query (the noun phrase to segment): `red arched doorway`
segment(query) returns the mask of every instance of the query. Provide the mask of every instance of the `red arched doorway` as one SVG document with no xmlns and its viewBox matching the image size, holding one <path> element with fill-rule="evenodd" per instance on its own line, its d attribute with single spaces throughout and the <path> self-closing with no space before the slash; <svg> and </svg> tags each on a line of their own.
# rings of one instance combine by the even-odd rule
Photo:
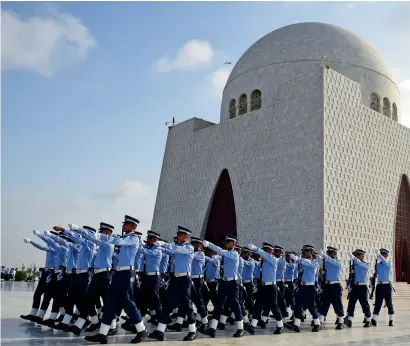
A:
<svg viewBox="0 0 410 346">
<path fill-rule="evenodd" d="M 409 247 L 410 243 L 410 186 L 408 178 L 404 174 L 402 177 L 397 204 L 395 239 L 395 264 L 396 282 L 405 282 L 410 283 L 410 251 Z"/>
<path fill-rule="evenodd" d="M 214 193 L 211 204 L 206 228 L 205 239 L 219 246 L 222 245 L 227 234 L 237 235 L 236 215 L 234 198 L 232 186 L 228 171 L 224 169 L 221 174 Z"/>
</svg>

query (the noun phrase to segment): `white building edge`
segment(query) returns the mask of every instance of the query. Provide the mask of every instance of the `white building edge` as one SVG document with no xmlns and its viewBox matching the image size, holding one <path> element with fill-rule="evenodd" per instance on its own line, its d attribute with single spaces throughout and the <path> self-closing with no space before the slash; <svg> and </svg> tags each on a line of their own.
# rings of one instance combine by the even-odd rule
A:
<svg viewBox="0 0 410 346">
<path fill-rule="evenodd" d="M 379 53 L 360 37 L 339 27 L 321 23 L 300 23 L 278 29 L 260 39 L 245 52 L 233 69 L 224 90 L 219 125 L 194 117 L 169 129 L 153 219 L 152 228 L 171 240 L 178 224 L 187 227 L 196 235 L 218 242 L 228 233 L 237 234 L 242 245 L 252 242 L 258 245 L 266 241 L 297 251 L 305 244 L 313 244 L 318 249 L 333 245 L 343 252 L 361 248 L 369 253 L 368 260 L 374 260 L 374 250 L 383 247 L 389 249 L 395 262 L 396 280 L 410 281 L 410 129 L 399 124 L 400 110 L 399 91 Z"/>
</svg>

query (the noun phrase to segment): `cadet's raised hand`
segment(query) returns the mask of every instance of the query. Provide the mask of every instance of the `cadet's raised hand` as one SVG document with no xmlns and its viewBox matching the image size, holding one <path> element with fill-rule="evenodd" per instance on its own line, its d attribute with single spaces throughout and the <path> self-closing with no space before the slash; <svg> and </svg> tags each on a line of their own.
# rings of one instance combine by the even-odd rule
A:
<svg viewBox="0 0 410 346">
<path fill-rule="evenodd" d="M 81 226 L 76 224 L 68 224 L 68 226 L 70 229 L 71 230 L 77 231 L 78 230 L 82 227 Z"/>
<path fill-rule="evenodd" d="M 24 238 L 23 240 L 25 243 L 29 243 L 32 241 L 28 238 Z"/>
<path fill-rule="evenodd" d="M 209 246 L 209 242 L 207 240 L 203 240 L 203 244 L 202 242 L 203 246 L 203 247 L 208 248 Z"/>
<path fill-rule="evenodd" d="M 33 234 L 35 235 L 39 235 L 41 233 L 39 231 L 35 230 L 33 230 Z"/>
</svg>

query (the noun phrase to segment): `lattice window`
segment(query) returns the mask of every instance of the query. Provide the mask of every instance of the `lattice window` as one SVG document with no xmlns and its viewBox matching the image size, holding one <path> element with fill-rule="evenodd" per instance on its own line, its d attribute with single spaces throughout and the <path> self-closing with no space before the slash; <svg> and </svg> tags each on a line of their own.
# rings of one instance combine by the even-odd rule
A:
<svg viewBox="0 0 410 346">
<path fill-rule="evenodd" d="M 393 103 L 392 108 L 392 119 L 397 122 L 398 120 L 398 112 L 397 107 L 395 103 Z"/>
<path fill-rule="evenodd" d="M 259 90 L 254 90 L 251 95 L 251 111 L 256 110 L 261 108 L 261 91 Z"/>
<path fill-rule="evenodd" d="M 375 111 L 380 113 L 380 98 L 378 94 L 376 93 L 372 93 L 370 97 L 370 108 Z"/>
<path fill-rule="evenodd" d="M 229 104 L 229 118 L 232 119 L 236 116 L 236 100 L 234 99 L 232 99 Z"/>
<path fill-rule="evenodd" d="M 391 111 L 390 102 L 388 98 L 384 98 L 383 101 L 383 115 L 389 118 L 391 117 Z"/>
<path fill-rule="evenodd" d="M 247 113 L 247 109 L 248 105 L 247 100 L 247 96 L 246 94 L 242 94 L 239 100 L 239 115 L 241 115 Z"/>
</svg>

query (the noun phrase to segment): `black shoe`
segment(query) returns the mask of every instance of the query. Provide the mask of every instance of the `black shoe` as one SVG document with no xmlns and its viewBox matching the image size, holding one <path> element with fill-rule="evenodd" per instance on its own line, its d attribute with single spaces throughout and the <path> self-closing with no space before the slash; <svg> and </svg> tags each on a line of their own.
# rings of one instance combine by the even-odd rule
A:
<svg viewBox="0 0 410 346">
<path fill-rule="evenodd" d="M 311 324 L 312 328 L 314 325 L 314 321 L 312 319 Z"/>
<path fill-rule="evenodd" d="M 215 338 L 216 334 L 216 330 L 212 328 L 208 328 L 206 334 L 212 338 Z"/>
<path fill-rule="evenodd" d="M 128 317 L 124 315 L 122 315 L 121 318 L 122 319 L 126 321 L 128 320 Z"/>
<path fill-rule="evenodd" d="M 304 322 L 306 318 L 306 315 L 302 315 L 301 320 L 301 322 Z"/>
<path fill-rule="evenodd" d="M 107 336 L 104 335 L 99 333 L 100 334 L 98 334 L 91 336 L 87 336 L 84 338 L 86 341 L 95 342 L 99 342 L 101 344 L 107 344 Z"/>
<path fill-rule="evenodd" d="M 371 322 L 366 322 L 363 326 L 364 328 L 368 328 L 371 327 Z"/>
<path fill-rule="evenodd" d="M 218 322 L 217 329 L 220 330 L 225 330 L 225 324 L 224 324 L 220 322 Z"/>
<path fill-rule="evenodd" d="M 124 330 L 128 331 L 134 334 L 137 334 L 138 333 L 136 328 L 135 325 L 128 324 L 127 322 L 123 323 L 122 322 L 121 326 Z"/>
<path fill-rule="evenodd" d="M 255 333 L 255 327 L 253 327 L 250 323 L 246 330 L 252 335 L 256 334 Z"/>
<path fill-rule="evenodd" d="M 32 322 L 34 322 L 40 324 L 41 324 L 41 323 L 43 320 L 43 318 L 39 316 L 35 316 L 32 320 Z"/>
<path fill-rule="evenodd" d="M 154 331 L 148 334 L 148 338 L 152 339 L 156 339 L 158 341 L 164 341 L 164 333 L 157 330 L 154 330 Z"/>
<path fill-rule="evenodd" d="M 182 328 L 188 328 L 189 324 L 188 321 L 184 321 L 182 325 Z"/>
<path fill-rule="evenodd" d="M 73 325 L 69 327 L 69 331 L 74 334 L 78 336 L 80 336 L 81 332 L 81 330 L 78 326 L 74 325 Z"/>
<path fill-rule="evenodd" d="M 248 331 L 250 325 L 251 325 L 248 321 L 247 323 L 244 323 L 244 330 L 247 331 Z"/>
<path fill-rule="evenodd" d="M 236 324 L 235 323 L 235 319 L 231 317 L 229 317 L 228 319 L 227 317 L 227 322 L 231 324 L 232 325 Z"/>
<path fill-rule="evenodd" d="M 336 325 L 339 324 L 338 319 L 339 318 L 337 318 L 334 324 Z"/>
<path fill-rule="evenodd" d="M 69 327 L 61 322 L 58 323 L 53 325 L 52 328 L 56 330 L 61 330 L 66 332 L 67 331 L 62 329 L 65 328 L 65 326 Z"/>
<path fill-rule="evenodd" d="M 95 324 L 91 324 L 86 330 L 85 328 L 85 332 L 93 332 L 97 330 L 99 330 L 100 326 L 100 322 L 99 322 Z"/>
<path fill-rule="evenodd" d="M 196 327 L 200 327 L 202 323 L 201 321 L 197 320 L 196 319 L 195 325 L 196 323 Z"/>
<path fill-rule="evenodd" d="M 344 319 L 344 323 L 347 327 L 351 328 L 352 326 L 352 321 L 347 318 L 349 317 L 345 317 Z"/>
<path fill-rule="evenodd" d="M 233 335 L 233 337 L 238 338 L 242 337 L 243 335 L 244 337 L 244 330 L 242 329 L 238 329 Z"/>
<path fill-rule="evenodd" d="M 373 319 L 371 319 L 371 324 L 376 327 L 377 325 L 377 321 Z"/>
<path fill-rule="evenodd" d="M 178 323 L 173 323 L 175 324 L 168 325 L 167 328 L 168 330 L 177 332 L 181 332 L 182 330 L 182 325 Z"/>
<path fill-rule="evenodd" d="M 300 333 L 300 327 L 295 325 L 293 327 L 293 331 L 299 333 Z"/>
<path fill-rule="evenodd" d="M 266 329 L 266 322 L 262 321 L 264 320 L 259 320 L 257 324 L 257 326 L 261 327 L 262 329 Z"/>
<path fill-rule="evenodd" d="M 202 334 L 205 334 L 206 336 L 207 324 L 201 324 L 197 330 L 199 332 Z"/>
<path fill-rule="evenodd" d="M 34 320 L 36 317 L 36 316 L 28 314 L 29 315 L 20 315 L 20 319 L 21 317 L 24 321 L 25 320 L 29 321 L 34 322 Z"/>
<path fill-rule="evenodd" d="M 144 339 L 148 334 L 147 330 L 144 329 L 143 331 L 137 333 L 135 337 L 131 340 L 131 343 L 139 343 L 143 341 Z"/>
<path fill-rule="evenodd" d="M 314 325 L 313 330 L 312 328 L 312 332 L 319 332 L 320 328 L 321 330 L 321 325 Z"/>
<path fill-rule="evenodd" d="M 275 331 L 274 332 L 275 335 L 278 335 L 283 333 L 284 329 L 283 327 L 277 327 Z"/>
<path fill-rule="evenodd" d="M 183 339 L 183 341 L 192 341 L 196 339 L 197 337 L 197 333 L 195 332 L 189 332 Z"/>
<path fill-rule="evenodd" d="M 362 323 L 366 323 L 366 317 L 365 317 Z"/>
<path fill-rule="evenodd" d="M 289 321 L 285 323 L 284 326 L 284 327 L 288 329 L 293 330 L 294 326 L 294 325 L 293 321 Z"/>
<path fill-rule="evenodd" d="M 343 328 L 343 324 L 341 323 L 339 323 L 337 324 L 335 329 L 338 330 L 344 329 Z"/>
<path fill-rule="evenodd" d="M 116 334 L 117 332 L 117 328 L 112 328 L 111 330 L 110 328 L 107 334 L 107 336 L 111 336 Z"/>
<path fill-rule="evenodd" d="M 47 326 L 51 328 L 52 328 L 54 324 L 56 321 L 53 319 L 46 319 L 48 320 L 43 320 L 41 324 L 45 326 Z"/>
<path fill-rule="evenodd" d="M 394 326 L 394 321 L 390 320 L 392 321 L 389 321 L 389 326 Z"/>
</svg>

